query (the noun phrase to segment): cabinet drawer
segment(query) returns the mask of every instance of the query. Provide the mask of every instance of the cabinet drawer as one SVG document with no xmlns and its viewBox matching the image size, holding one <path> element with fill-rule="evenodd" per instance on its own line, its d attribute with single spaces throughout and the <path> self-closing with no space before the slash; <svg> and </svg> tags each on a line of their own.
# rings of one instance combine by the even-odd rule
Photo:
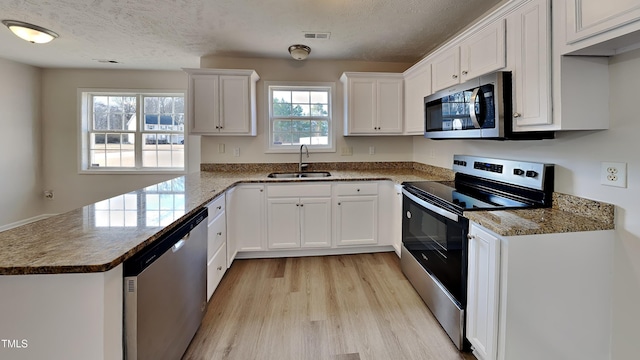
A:
<svg viewBox="0 0 640 360">
<path fill-rule="evenodd" d="M 226 262 L 226 244 L 223 244 L 214 255 L 212 259 L 208 262 L 207 267 L 207 301 L 209 300 L 222 278 L 225 273 L 227 269 Z"/>
<path fill-rule="evenodd" d="M 212 201 L 207 205 L 208 211 L 208 221 L 210 225 L 218 216 L 219 215 L 225 211 L 225 195 L 223 192 L 223 194 L 219 196 Z"/>
<path fill-rule="evenodd" d="M 327 197 L 331 196 L 331 184 L 315 184 L 311 185 L 305 184 L 286 184 L 282 185 L 267 185 L 267 196 L 270 197 Z"/>
<path fill-rule="evenodd" d="M 207 259 L 210 260 L 223 243 L 226 243 L 226 225 L 225 216 L 224 212 L 208 225 L 208 234 Z"/>
<path fill-rule="evenodd" d="M 375 182 L 367 182 L 365 183 L 353 183 L 337 184 L 335 187 L 335 192 L 337 196 L 343 196 L 366 195 L 378 195 L 378 184 Z"/>
</svg>

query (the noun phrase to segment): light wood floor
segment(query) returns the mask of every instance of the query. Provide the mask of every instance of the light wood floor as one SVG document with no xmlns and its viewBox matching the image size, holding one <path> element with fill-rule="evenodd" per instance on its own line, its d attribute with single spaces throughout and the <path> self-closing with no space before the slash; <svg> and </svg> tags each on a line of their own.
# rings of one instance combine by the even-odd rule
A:
<svg viewBox="0 0 640 360">
<path fill-rule="evenodd" d="M 256 359 L 293 360 L 327 359 L 334 360 L 475 359 L 470 353 L 459 353 L 402 273 L 395 253 L 271 259 L 235 260 L 210 300 L 203 323 L 182 359 L 223 359 L 252 360 Z"/>
</svg>

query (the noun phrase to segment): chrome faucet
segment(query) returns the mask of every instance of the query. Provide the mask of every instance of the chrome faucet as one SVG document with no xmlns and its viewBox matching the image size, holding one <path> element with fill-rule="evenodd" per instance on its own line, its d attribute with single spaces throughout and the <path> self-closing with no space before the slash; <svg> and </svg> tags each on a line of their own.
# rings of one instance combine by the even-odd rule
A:
<svg viewBox="0 0 640 360">
<path fill-rule="evenodd" d="M 309 154 L 307 146 L 304 144 L 303 143 L 300 147 L 300 156 L 299 161 L 298 172 L 302 172 L 303 168 L 302 157 L 302 152 L 303 146 L 306 150 L 306 154 L 307 158 L 309 158 Z M 308 164 L 304 164 L 305 169 L 307 165 Z"/>
</svg>

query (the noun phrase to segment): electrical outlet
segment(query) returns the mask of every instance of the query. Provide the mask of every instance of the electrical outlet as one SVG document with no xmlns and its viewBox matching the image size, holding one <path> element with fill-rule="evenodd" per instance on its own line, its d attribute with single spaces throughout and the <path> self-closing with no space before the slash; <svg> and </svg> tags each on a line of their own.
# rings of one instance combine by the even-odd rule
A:
<svg viewBox="0 0 640 360">
<path fill-rule="evenodd" d="M 370 155 L 374 155 L 375 153 L 375 148 L 374 146 L 370 146 L 369 149 L 369 153 Z"/>
<path fill-rule="evenodd" d="M 218 143 L 218 149 L 219 153 L 225 153 L 225 145 L 224 143 L 220 143 L 219 145 Z"/>
<path fill-rule="evenodd" d="M 240 148 L 236 147 L 235 149 L 234 147 L 234 155 L 235 157 L 239 157 L 240 155 Z"/>
<path fill-rule="evenodd" d="M 351 156 L 353 155 L 353 151 L 352 147 L 342 147 L 341 150 L 341 156 Z"/>
<path fill-rule="evenodd" d="M 52 200 L 54 198 L 54 194 L 53 190 L 45 190 L 43 193 L 44 197 L 47 199 Z"/>
<path fill-rule="evenodd" d="M 612 162 L 601 162 L 601 184 L 609 186 L 619 187 L 626 188 L 626 163 Z"/>
</svg>

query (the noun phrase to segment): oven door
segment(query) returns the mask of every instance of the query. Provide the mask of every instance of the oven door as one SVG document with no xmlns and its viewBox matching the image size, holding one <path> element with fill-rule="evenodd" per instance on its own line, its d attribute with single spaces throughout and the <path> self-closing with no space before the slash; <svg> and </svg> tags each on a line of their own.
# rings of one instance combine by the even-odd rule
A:
<svg viewBox="0 0 640 360">
<path fill-rule="evenodd" d="M 464 218 L 430 203 L 403 189 L 403 206 L 402 239 L 403 245 L 428 273 L 432 275 L 445 289 L 462 310 L 466 307 L 467 242 L 466 235 L 468 231 L 468 221 Z"/>
</svg>

